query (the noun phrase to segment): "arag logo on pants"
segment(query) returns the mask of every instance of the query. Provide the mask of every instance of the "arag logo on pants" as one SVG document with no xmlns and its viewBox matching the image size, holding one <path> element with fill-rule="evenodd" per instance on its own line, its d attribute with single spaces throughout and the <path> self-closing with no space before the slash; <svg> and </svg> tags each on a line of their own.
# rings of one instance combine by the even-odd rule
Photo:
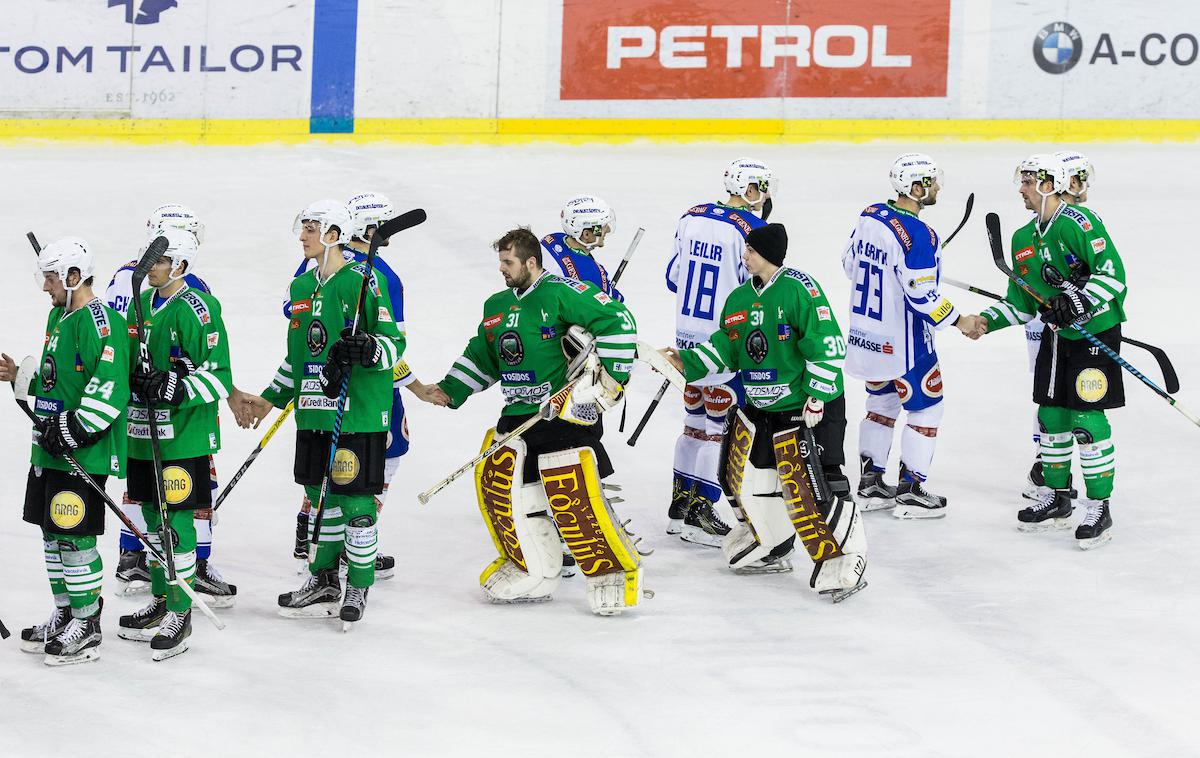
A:
<svg viewBox="0 0 1200 758">
<path fill-rule="evenodd" d="M 124 7 L 126 23 L 138 25 L 154 24 L 159 22 L 161 14 L 170 9 L 178 6 L 177 0 L 108 0 L 108 8 Z"/>
<path fill-rule="evenodd" d="M 1074 26 L 1065 22 L 1055 22 L 1045 26 L 1037 32 L 1033 45 L 1033 55 L 1036 63 L 1042 70 L 1052 74 L 1064 73 L 1076 65 L 1081 57 L 1083 45 L 1080 34 Z"/>
</svg>

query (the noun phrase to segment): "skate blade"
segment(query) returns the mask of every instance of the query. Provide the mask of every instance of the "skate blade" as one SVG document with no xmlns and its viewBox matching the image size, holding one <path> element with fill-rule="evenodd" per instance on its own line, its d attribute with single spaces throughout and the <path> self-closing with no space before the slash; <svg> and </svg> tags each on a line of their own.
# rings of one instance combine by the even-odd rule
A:
<svg viewBox="0 0 1200 758">
<path fill-rule="evenodd" d="M 394 569 L 382 570 L 376 569 L 374 576 L 375 580 L 379 581 L 391 579 L 394 577 Z"/>
<path fill-rule="evenodd" d="M 128 629 L 119 627 L 117 633 L 119 638 L 131 641 L 145 643 L 149 643 L 156 634 L 158 627 L 155 627 L 145 630 Z"/>
<path fill-rule="evenodd" d="M 874 497 L 865 497 L 855 496 L 854 500 L 861 511 L 866 512 L 893 509 L 896 505 L 894 499 Z"/>
<path fill-rule="evenodd" d="M 826 590 L 819 594 L 830 596 L 834 604 L 839 603 L 866 588 L 868 584 L 865 580 L 861 580 L 854 587 L 846 589 Z"/>
<path fill-rule="evenodd" d="M 670 519 L 669 524 L 667 528 L 666 533 L 670 535 L 675 535 L 680 534 L 683 528 L 683 519 Z"/>
<path fill-rule="evenodd" d="M 565 567 L 560 570 L 560 578 L 570 578 L 576 575 L 577 571 L 575 567 Z"/>
<path fill-rule="evenodd" d="M 73 665 L 94 661 L 99 659 L 99 654 L 97 648 L 89 648 L 75 655 L 65 656 L 54 656 L 46 653 L 43 663 L 48 666 L 59 667 Z"/>
<path fill-rule="evenodd" d="M 343 633 L 348 633 L 356 622 L 343 620 L 341 626 Z"/>
<path fill-rule="evenodd" d="M 937 519 L 945 517 L 946 511 L 945 507 L 933 509 L 917 506 L 909 506 L 897 504 L 892 513 L 893 517 L 904 520 L 929 519 Z"/>
<path fill-rule="evenodd" d="M 44 650 L 46 642 L 47 641 L 39 639 L 37 640 L 31 640 L 27 641 L 23 640 L 20 645 L 20 649 L 24 652 L 32 654 L 44 654 Z"/>
<path fill-rule="evenodd" d="M 709 547 L 714 547 L 718 548 L 722 546 L 723 537 L 719 535 L 713 535 L 706 532 L 701 528 L 685 526 L 680 535 L 681 540 L 689 543 Z"/>
<path fill-rule="evenodd" d="M 288 608 L 280 607 L 277 612 L 281 617 L 293 619 L 316 619 L 338 617 L 340 610 L 339 602 L 330 602 L 328 603 L 318 603 L 301 608 Z"/>
<path fill-rule="evenodd" d="M 1025 533 L 1040 533 L 1066 530 L 1071 528 L 1071 524 L 1068 518 L 1054 518 L 1042 522 L 1034 523 L 1020 522 L 1016 527 L 1018 531 Z"/>
<path fill-rule="evenodd" d="M 755 575 L 785 573 L 793 571 L 793 566 L 790 560 L 785 559 L 761 566 L 745 566 L 733 569 L 736 574 L 743 575 Z"/>
<path fill-rule="evenodd" d="M 236 595 L 213 595 L 196 590 L 198 595 L 210 608 L 223 609 L 233 607 L 236 602 Z"/>
<path fill-rule="evenodd" d="M 148 593 L 150 589 L 149 582 L 138 581 L 130 582 L 117 581 L 118 587 L 115 594 L 120 597 L 132 597 L 143 594 Z"/>
<path fill-rule="evenodd" d="M 500 605 L 510 605 L 533 604 L 545 602 L 552 600 L 552 595 L 536 597 L 502 598 L 484 593 L 489 604 Z"/>
<path fill-rule="evenodd" d="M 152 661 L 163 661 L 177 656 L 191 649 L 185 640 L 173 648 L 153 651 L 152 656 Z"/>
<path fill-rule="evenodd" d="M 1110 542 L 1112 537 L 1112 526 L 1097 537 L 1077 540 L 1078 547 L 1082 550 L 1089 550 L 1094 549 Z"/>
</svg>

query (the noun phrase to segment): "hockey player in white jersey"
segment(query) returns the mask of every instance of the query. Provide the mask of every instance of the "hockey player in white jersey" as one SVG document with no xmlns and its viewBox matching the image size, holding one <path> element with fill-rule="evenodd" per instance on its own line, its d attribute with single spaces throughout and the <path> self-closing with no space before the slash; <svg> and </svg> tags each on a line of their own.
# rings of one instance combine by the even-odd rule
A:
<svg viewBox="0 0 1200 758">
<path fill-rule="evenodd" d="M 862 213 L 841 257 L 845 273 L 852 283 L 845 373 L 865 381 L 867 390 L 866 415 L 858 430 L 862 471 L 857 500 L 864 511 L 892 507 L 897 518 L 937 518 L 945 515 L 946 499 L 926 491 L 923 484 L 929 472 L 942 413 L 942 381 L 934 340 L 935 331 L 955 325 L 967 336 L 975 333 L 977 316 L 961 315 L 952 303 L 939 293 L 940 265 L 939 237 L 917 217 L 923 208 L 936 203 L 942 173 L 930 157 L 913 152 L 896 158 L 889 175 L 897 199 L 867 207 Z M 908 414 L 901 438 L 901 466 L 898 486 L 893 489 L 882 480 L 891 448 L 893 430 L 902 408 Z"/>
<path fill-rule="evenodd" d="M 1091 163 L 1082 153 L 1072 150 L 1064 150 L 1052 154 L 1067 168 L 1067 175 L 1070 183 L 1066 192 L 1061 196 L 1066 205 L 1086 204 L 1093 171 Z M 1041 425 L 1035 409 L 1032 438 L 1034 446 L 1034 460 L 1027 477 L 1023 497 L 1038 501 L 1046 501 L 1054 496 L 1053 490 L 1045 485 L 1040 454 L 1041 438 Z M 1045 325 L 1039 314 L 1034 314 L 1033 318 L 1024 325 L 1030 375 L 1033 375 Z"/>
<path fill-rule="evenodd" d="M 198 509 L 194 511 L 197 535 L 195 591 L 206 594 L 210 607 L 228 607 L 234 604 L 237 590 L 236 586 L 228 583 L 210 562 L 212 539 L 212 509 Z M 150 576 L 144 548 L 140 541 L 128 528 L 122 527 L 119 541 L 120 555 L 116 575 L 123 593 L 131 594 L 149 589 Z M 156 208 L 147 220 L 147 242 L 169 227 L 190 232 L 199 244 L 204 242 L 204 225 L 187 206 L 175 203 L 167 203 Z M 122 266 L 114 275 L 107 288 L 105 299 L 108 305 L 125 316 L 132 300 L 132 274 L 138 260 L 133 260 Z M 127 492 L 122 500 L 122 511 L 144 532 L 146 528 L 140 504 L 130 500 Z M 199 277 L 189 272 L 184 278 L 189 287 L 206 293 L 210 292 L 208 285 Z M 214 466 L 210 472 L 213 489 L 217 487 L 216 471 Z"/>
<path fill-rule="evenodd" d="M 722 307 L 729 293 L 748 277 L 743 258 L 746 235 L 766 223 L 760 216 L 770 197 L 774 174 L 763 162 L 750 158 L 741 158 L 730 163 L 723 178 L 728 197 L 724 202 L 698 204 L 688 209 L 677 224 L 673 254 L 666 272 L 667 287 L 676 294 L 676 347 L 687 350 L 705 342 L 717 330 Z M 685 388 L 685 427 L 675 446 L 668 534 L 680 534 L 685 541 L 716 547 L 730 530 L 713 507 L 722 494 L 717 478 L 721 439 L 727 413 L 744 399 L 740 380 L 735 373 L 712 375 Z"/>
</svg>

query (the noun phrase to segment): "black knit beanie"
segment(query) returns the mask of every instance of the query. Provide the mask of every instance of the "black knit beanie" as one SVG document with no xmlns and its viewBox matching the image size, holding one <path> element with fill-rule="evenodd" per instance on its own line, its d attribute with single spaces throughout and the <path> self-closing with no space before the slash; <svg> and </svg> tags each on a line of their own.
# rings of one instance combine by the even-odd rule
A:
<svg viewBox="0 0 1200 758">
<path fill-rule="evenodd" d="M 784 225 L 776 223 L 770 223 L 764 226 L 754 229 L 746 236 L 746 243 L 764 258 L 776 266 L 782 266 L 787 250 L 787 235 Z"/>
</svg>

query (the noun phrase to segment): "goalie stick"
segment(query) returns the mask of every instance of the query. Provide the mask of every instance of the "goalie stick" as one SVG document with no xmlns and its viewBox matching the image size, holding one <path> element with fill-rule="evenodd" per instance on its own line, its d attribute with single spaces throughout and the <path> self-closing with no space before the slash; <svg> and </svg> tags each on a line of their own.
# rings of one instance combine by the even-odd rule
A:
<svg viewBox="0 0 1200 758">
<path fill-rule="evenodd" d="M 1074 329 L 1099 350 L 1139 380 L 1167 402 L 1182 415 L 1194 424 L 1200 427 L 1200 418 L 1195 415 L 1179 404 L 1177 400 L 1151 380 L 1081 325 L 1073 324 L 1070 328 Z M 999 217 L 994 213 L 987 213 L 985 221 L 992 257 L 995 264 L 1006 276 L 1020 287 L 1040 305 L 1046 305 L 1044 299 L 1020 276 L 1005 262 Z"/>
<path fill-rule="evenodd" d="M 131 521 L 114 502 L 105 491 L 79 463 L 72 453 L 66 452 L 64 457 L 78 476 L 102 498 L 106 505 L 118 518 L 145 546 L 150 557 L 165 565 L 165 558 L 152 544 L 146 534 Z M 12 385 L 16 402 L 34 424 L 39 424 L 41 420 L 30 408 L 28 390 L 31 381 L 37 373 L 37 360 L 28 355 L 22 362 Z M 178 586 L 218 629 L 224 629 L 225 625 L 187 583 L 177 579 L 168 583 Z"/>
</svg>

